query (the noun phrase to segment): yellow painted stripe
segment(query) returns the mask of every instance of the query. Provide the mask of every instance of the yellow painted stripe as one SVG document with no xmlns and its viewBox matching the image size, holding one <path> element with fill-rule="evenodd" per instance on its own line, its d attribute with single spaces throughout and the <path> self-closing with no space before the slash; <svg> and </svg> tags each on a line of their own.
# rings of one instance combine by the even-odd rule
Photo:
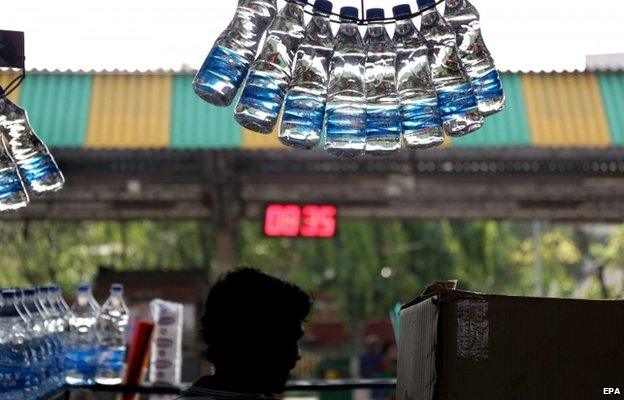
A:
<svg viewBox="0 0 624 400">
<path fill-rule="evenodd" d="M 541 147 L 605 147 L 611 145 L 611 139 L 599 87 L 597 75 L 588 73 L 566 73 L 562 74 L 527 74 L 522 77 L 528 120 L 534 146 Z"/>
<path fill-rule="evenodd" d="M 96 75 L 93 80 L 92 97 L 86 145 L 87 148 L 165 148 L 169 146 L 172 84 L 171 75 Z"/>
<path fill-rule="evenodd" d="M 7 86 L 10 82 L 21 74 L 20 72 L 0 72 L 0 85 L 3 88 L 7 88 Z M 19 98 L 21 86 L 20 84 L 8 97 L 13 103 L 19 103 Z"/>
<path fill-rule="evenodd" d="M 264 134 L 255 132 L 241 127 L 242 145 L 243 149 L 278 149 L 282 150 L 289 149 L 289 147 L 285 146 L 278 140 L 279 122 L 270 134 Z"/>
</svg>

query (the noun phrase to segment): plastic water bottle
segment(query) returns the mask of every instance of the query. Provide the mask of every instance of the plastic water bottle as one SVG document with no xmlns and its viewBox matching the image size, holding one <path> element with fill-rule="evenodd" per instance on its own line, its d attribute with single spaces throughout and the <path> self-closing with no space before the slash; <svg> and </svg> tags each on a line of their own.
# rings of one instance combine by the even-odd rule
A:
<svg viewBox="0 0 624 400">
<path fill-rule="evenodd" d="M 432 81 L 429 57 L 429 51 L 425 40 L 416 28 L 413 22 L 409 17 L 412 13 L 410 6 L 407 3 L 393 7 L 393 12 L 396 22 L 394 37 L 397 51 L 397 85 L 401 103 L 403 138 L 407 148 L 426 148 L 441 145 L 444 141 L 444 132 L 438 106 L 438 101 L 435 87 Z"/>
<path fill-rule="evenodd" d="M 366 105 L 365 68 L 366 56 L 363 41 L 356 22 L 358 18 L 358 9 L 354 7 L 342 7 L 340 12 L 341 23 L 334 41 L 335 45 L 330 67 L 330 75 L 326 114 L 326 128 L 325 149 L 329 154 L 339 156 L 354 156 L 361 155 L 364 151 L 366 143 Z"/>
<path fill-rule="evenodd" d="M 251 68 L 235 112 L 235 119 L 246 128 L 261 133 L 271 133 L 277 122 L 291 74 L 293 58 L 304 36 L 305 29 L 304 14 L 302 5 L 288 2 L 281 10 L 268 28 L 267 37 L 262 50 Z"/>
<path fill-rule="evenodd" d="M 51 378 L 50 370 L 52 366 L 53 350 L 53 346 L 48 337 L 48 333 L 45 326 L 46 322 L 41 310 L 36 301 L 37 291 L 33 288 L 27 288 L 23 290 L 23 307 L 30 316 L 28 328 L 34 348 L 37 353 L 37 364 L 32 366 L 33 372 L 37 375 L 38 389 L 36 392 L 38 396 L 42 396 L 56 389 L 56 385 Z"/>
<path fill-rule="evenodd" d="M 418 5 L 422 11 L 421 20 L 421 32 L 427 41 L 429 48 L 432 53 L 432 61 L 431 68 L 433 81 L 436 86 L 439 107 L 445 132 L 451 136 L 461 136 L 479 129 L 483 123 L 483 117 L 478 111 L 476 98 L 474 94 L 470 80 L 462 64 L 457 46 L 455 34 L 452 28 L 440 14 L 435 7 L 435 0 L 418 0 Z"/>
<path fill-rule="evenodd" d="M 48 286 L 49 292 L 48 297 L 50 305 L 55 309 L 55 313 L 57 326 L 57 334 L 59 345 L 60 345 L 58 357 L 58 377 L 60 382 L 65 381 L 66 371 L 66 359 L 70 344 L 69 337 L 70 309 L 62 296 L 58 285 Z"/>
<path fill-rule="evenodd" d="M 400 103 L 396 85 L 396 49 L 382 21 L 385 17 L 384 10 L 380 8 L 367 9 L 367 18 L 369 22 L 364 39 L 366 50 L 366 63 L 365 72 L 367 104 L 366 113 L 366 154 L 383 155 L 397 152 L 401 147 L 401 120 Z"/>
<path fill-rule="evenodd" d="M 47 288 L 38 288 L 33 298 L 33 306 L 39 313 L 43 319 L 44 335 L 47 356 L 45 360 L 47 363 L 47 368 L 45 368 L 44 385 L 50 391 L 64 383 L 64 380 L 59 380 L 58 358 L 61 346 L 57 334 L 56 321 L 51 315 L 45 306 L 47 293 Z"/>
<path fill-rule="evenodd" d="M 334 40 L 329 17 L 333 7 L 332 2 L 325 0 L 317 0 L 314 4 L 314 14 L 306 29 L 305 37 L 295 57 L 294 72 L 285 100 L 284 110 L 280 126 L 279 138 L 282 143 L 291 147 L 307 149 L 317 146 L 321 138 L 326 107 L 327 88 L 329 79 L 329 64 L 333 52 Z"/>
<path fill-rule="evenodd" d="M 26 111 L 13 103 L 8 98 L 0 99 L 0 133 L 4 133 L 8 142 L 7 149 L 15 162 L 26 185 L 36 194 L 41 194 L 60 190 L 64 184 L 64 178 L 56 163 L 45 144 L 39 139 L 32 129 L 28 119 Z"/>
<path fill-rule="evenodd" d="M 6 289 L 2 292 L 2 304 L 0 308 L 0 397 L 4 400 L 23 400 L 30 397 L 34 397 L 30 391 L 32 378 L 30 360 L 31 359 L 28 348 L 29 336 L 26 322 L 20 314 L 16 301 L 16 291 Z"/>
<path fill-rule="evenodd" d="M 484 41 L 481 33 L 480 18 L 478 11 L 468 0 L 446 0 L 444 17 L 455 30 L 461 58 L 464 66 L 471 80 L 478 103 L 478 109 L 485 116 L 491 115 L 503 109 L 505 105 L 505 98 L 499 74 L 496 68 L 492 57 Z"/>
<path fill-rule="evenodd" d="M 39 301 L 46 314 L 49 333 L 52 341 L 53 347 L 52 361 L 50 369 L 50 380 L 54 386 L 59 386 L 64 382 L 65 364 L 65 346 L 66 342 L 63 336 L 63 317 L 58 308 L 54 305 L 53 296 L 50 286 L 38 286 Z"/>
<path fill-rule="evenodd" d="M 31 329 L 33 318 L 29 311 L 25 308 L 23 290 L 19 288 L 15 288 L 15 304 L 19 314 L 23 321 L 28 337 L 25 343 L 25 347 L 27 354 L 29 367 L 26 391 L 30 396 L 35 397 L 41 394 L 42 376 L 40 373 L 39 367 L 41 353 L 38 342 Z"/>
<path fill-rule="evenodd" d="M 124 340 L 124 333 L 128 323 L 129 317 L 129 311 L 123 299 L 123 286 L 120 284 L 112 284 L 110 290 L 110 296 L 102 306 L 97 325 L 100 345 L 100 352 L 96 382 L 102 384 L 117 384 L 121 383 L 124 366 L 126 346 Z"/>
<path fill-rule="evenodd" d="M 4 211 L 15 210 L 24 207 L 29 203 L 29 199 L 24 187 L 16 166 L 2 143 L 0 143 L 0 212 Z"/>
<path fill-rule="evenodd" d="M 96 306 L 97 304 L 93 298 L 90 285 L 82 283 L 78 287 L 76 299 L 72 305 L 71 310 L 72 314 L 70 318 L 69 331 L 70 347 L 67 352 L 66 367 L 67 371 L 66 380 L 68 384 L 90 384 L 95 382 L 98 358 L 98 341 L 96 331 L 96 325 L 100 310 Z"/>
<path fill-rule="evenodd" d="M 227 106 L 231 104 L 255 57 L 261 38 L 269 24 L 276 15 L 276 0 L 239 0 L 235 16 L 228 26 L 221 34 L 193 80 L 193 87 L 196 94 L 209 103 L 219 106 Z"/>
</svg>

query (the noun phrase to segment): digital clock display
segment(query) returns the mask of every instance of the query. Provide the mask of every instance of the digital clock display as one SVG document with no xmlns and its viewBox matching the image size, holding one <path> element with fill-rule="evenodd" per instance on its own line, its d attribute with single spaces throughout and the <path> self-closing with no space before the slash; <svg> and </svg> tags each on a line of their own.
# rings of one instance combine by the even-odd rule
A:
<svg viewBox="0 0 624 400">
<path fill-rule="evenodd" d="M 337 207 L 332 205 L 327 205 L 307 204 L 303 205 L 295 204 L 270 204 L 265 207 L 264 230 L 265 235 L 271 237 L 294 237 L 317 238 L 329 238 L 334 237 L 336 230 L 336 225 Z"/>
</svg>

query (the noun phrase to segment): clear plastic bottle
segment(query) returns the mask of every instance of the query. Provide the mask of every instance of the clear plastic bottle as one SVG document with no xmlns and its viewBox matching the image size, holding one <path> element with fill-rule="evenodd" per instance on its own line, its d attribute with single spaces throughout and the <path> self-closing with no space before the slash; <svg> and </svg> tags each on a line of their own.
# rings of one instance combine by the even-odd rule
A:
<svg viewBox="0 0 624 400">
<path fill-rule="evenodd" d="M 38 306 L 36 301 L 37 291 L 33 288 L 25 288 L 23 291 L 23 299 L 22 303 L 24 308 L 30 317 L 28 327 L 33 345 L 37 353 L 37 364 L 33 366 L 33 370 L 37 375 L 38 389 L 36 392 L 39 397 L 51 392 L 56 389 L 56 384 L 52 381 L 50 371 L 53 356 L 53 346 L 50 342 L 46 328 L 46 323 L 42 311 Z"/>
<path fill-rule="evenodd" d="M 369 22 L 364 39 L 364 43 L 366 47 L 366 62 L 365 73 L 367 104 L 366 113 L 366 153 L 373 155 L 384 155 L 397 152 L 401 147 L 401 121 L 400 102 L 396 84 L 396 50 L 395 46 L 382 22 L 385 18 L 384 9 L 380 8 L 367 9 L 367 18 Z"/>
<path fill-rule="evenodd" d="M 51 380 L 55 386 L 59 386 L 63 383 L 65 362 L 64 361 L 64 342 L 62 332 L 63 318 L 57 307 L 53 303 L 50 286 L 40 286 L 38 289 L 40 303 L 45 312 L 47 317 L 48 327 L 54 346 L 53 351 L 52 363 L 50 368 Z"/>
<path fill-rule="evenodd" d="M 38 310 L 42 317 L 45 334 L 45 343 L 48 354 L 47 361 L 49 362 L 45 377 L 45 386 L 53 389 L 63 384 L 64 380 L 59 379 L 58 359 L 61 347 L 60 339 L 57 334 L 56 320 L 51 314 L 48 308 L 46 299 L 48 290 L 47 287 L 39 287 L 33 299 L 34 305 Z"/>
<path fill-rule="evenodd" d="M 483 123 L 483 116 L 479 113 L 476 100 L 469 77 L 463 67 L 457 46 L 454 30 L 442 16 L 435 7 L 435 0 L 418 0 L 418 5 L 422 11 L 421 20 L 421 33 L 427 41 L 429 48 L 432 53 L 432 61 L 431 68 L 433 80 L 437 91 L 439 108 L 443 122 L 445 133 L 451 136 L 463 136 L 480 128 Z"/>
<path fill-rule="evenodd" d="M 124 370 L 126 346 L 124 340 L 124 335 L 129 319 L 129 312 L 123 298 L 123 285 L 119 284 L 112 284 L 110 290 L 110 296 L 102 306 L 97 325 L 100 345 L 100 352 L 96 382 L 102 384 L 119 384 L 122 380 L 122 375 Z"/>
<path fill-rule="evenodd" d="M 91 288 L 89 284 L 83 283 L 78 286 L 76 299 L 72 305 L 71 310 L 72 314 L 70 318 L 69 331 L 70 347 L 67 352 L 66 367 L 67 371 L 66 380 L 68 384 L 91 384 L 95 382 L 99 352 L 98 345 L 97 330 L 96 326 L 100 311 L 91 293 Z"/>
<path fill-rule="evenodd" d="M 352 157 L 360 155 L 364 152 L 366 143 L 366 103 L 365 70 L 366 55 L 363 41 L 356 22 L 358 18 L 358 9 L 354 7 L 342 7 L 340 12 L 341 23 L 334 41 L 334 51 L 330 65 L 330 75 L 327 100 L 325 150 L 331 155 Z"/>
<path fill-rule="evenodd" d="M 34 194 L 41 194 L 60 190 L 64 184 L 64 177 L 46 146 L 36 135 L 29 122 L 26 111 L 13 103 L 7 98 L 2 98 L 0 102 L 0 134 L 4 134 L 7 141 L 7 150 L 17 166 L 25 184 Z"/>
<path fill-rule="evenodd" d="M 446 0 L 444 16 L 456 32 L 458 46 L 463 64 L 471 80 L 478 104 L 478 109 L 485 117 L 502 110 L 505 105 L 505 98 L 499 74 L 495 66 L 494 61 L 482 37 L 479 12 L 468 0 Z"/>
<path fill-rule="evenodd" d="M 393 39 L 397 49 L 397 86 L 401 104 L 403 139 L 406 146 L 410 148 L 427 148 L 440 145 L 444 142 L 444 132 L 438 106 L 438 101 L 435 87 L 432 81 L 428 48 L 425 40 L 416 28 L 410 16 L 412 12 L 408 3 L 393 7 L 393 14 L 396 20 L 396 25 Z"/>
<path fill-rule="evenodd" d="M 2 136 L 0 132 L 0 212 L 4 211 L 15 210 L 27 206 L 29 202 L 29 198 L 27 194 L 17 168 L 14 162 L 10 156 L 3 143 Z"/>
<path fill-rule="evenodd" d="M 299 48 L 295 57 L 293 77 L 286 96 L 283 115 L 280 125 L 279 139 L 283 144 L 297 148 L 309 149 L 318 145 L 322 134 L 327 98 L 327 89 L 329 78 L 329 64 L 333 52 L 334 40 L 329 17 L 333 7 L 332 2 L 325 0 L 317 0 L 314 4 L 314 14 L 306 29 L 306 33 L 303 41 Z"/>
<path fill-rule="evenodd" d="M 193 87 L 196 94 L 209 103 L 219 106 L 227 106 L 231 104 L 255 57 L 261 39 L 267 27 L 276 15 L 276 0 L 238 0 L 238 6 L 234 18 L 218 38 L 209 54 L 193 80 Z"/>
<path fill-rule="evenodd" d="M 40 343 L 36 339 L 31 329 L 32 323 L 32 316 L 26 308 L 24 304 L 24 296 L 22 288 L 15 288 L 15 306 L 22 319 L 27 335 L 27 339 L 25 343 L 25 348 L 27 353 L 29 369 L 29 375 L 27 381 L 27 385 L 25 390 L 29 396 L 35 397 L 40 394 L 41 386 L 42 382 L 39 367 L 41 351 L 38 347 Z"/>
<path fill-rule="evenodd" d="M 235 111 L 235 118 L 242 126 L 253 131 L 266 134 L 272 132 L 277 122 L 291 76 L 293 58 L 304 36 L 305 31 L 304 12 L 301 4 L 287 2 L 268 28 L 266 41 L 259 55 L 251 68 Z"/>
<path fill-rule="evenodd" d="M 15 290 L 6 289 L 1 291 L 2 297 L 2 303 L 0 307 L 0 372 L 0 397 L 4 400 L 22 400 L 34 397 L 30 390 L 32 381 L 31 364 L 31 357 L 28 347 L 30 338 L 27 327 L 27 323 L 20 314 L 17 304 Z"/>
<path fill-rule="evenodd" d="M 57 335 L 60 346 L 58 360 L 59 378 L 60 382 L 64 381 L 66 373 L 66 362 L 67 352 L 69 348 L 69 323 L 71 315 L 69 307 L 62 296 L 58 285 L 48 285 L 49 294 L 48 297 L 50 305 L 56 310 L 57 322 Z"/>
</svg>

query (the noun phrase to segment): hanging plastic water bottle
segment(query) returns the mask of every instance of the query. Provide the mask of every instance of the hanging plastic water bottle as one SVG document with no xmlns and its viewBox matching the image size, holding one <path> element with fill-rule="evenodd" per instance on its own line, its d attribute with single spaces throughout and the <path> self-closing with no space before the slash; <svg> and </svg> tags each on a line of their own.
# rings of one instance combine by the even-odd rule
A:
<svg viewBox="0 0 624 400">
<path fill-rule="evenodd" d="M 333 35 L 329 18 L 333 6 L 331 2 L 326 0 L 317 0 L 314 4 L 314 14 L 307 26 L 304 39 L 295 57 L 294 73 L 285 100 L 284 110 L 280 126 L 279 139 L 283 144 L 297 148 L 308 149 L 318 145 L 322 132 L 326 106 L 327 88 L 329 77 L 329 65 L 333 50 Z"/>
<path fill-rule="evenodd" d="M 444 141 L 444 132 L 438 106 L 438 101 L 435 87 L 432 81 L 428 48 L 425 40 L 416 28 L 413 22 L 409 17 L 412 13 L 410 6 L 407 3 L 393 7 L 393 14 L 396 20 L 396 25 L 393 39 L 397 49 L 397 85 L 401 103 L 403 138 L 407 148 L 426 148 L 441 145 Z"/>
<path fill-rule="evenodd" d="M 126 347 L 124 341 L 124 333 L 128 323 L 129 315 L 128 309 L 123 299 L 123 286 L 120 284 L 112 284 L 110 290 L 110 296 L 102 306 L 97 325 L 100 345 L 100 352 L 96 382 L 102 384 L 121 384 L 124 365 Z"/>
<path fill-rule="evenodd" d="M 235 118 L 243 127 L 259 133 L 271 133 L 277 122 L 289 81 L 290 82 L 293 58 L 304 36 L 304 14 L 302 5 L 288 2 L 270 25 L 267 32 L 267 37 L 262 50 L 251 68 L 235 112 Z"/>
<path fill-rule="evenodd" d="M 261 38 L 269 24 L 276 15 L 276 0 L 238 0 L 238 6 L 234 18 L 216 41 L 211 51 L 193 80 L 193 85 L 195 93 L 209 103 L 219 106 L 226 106 L 230 105 L 247 73 L 250 66 L 255 57 Z"/>
<path fill-rule="evenodd" d="M 358 18 L 358 9 L 354 7 L 343 7 L 340 12 L 341 23 L 334 41 L 335 45 L 330 68 L 330 76 L 327 101 L 325 150 L 331 155 L 342 156 L 356 156 L 363 153 L 366 145 L 366 105 L 365 68 L 366 56 L 363 41 L 356 22 Z"/>
<path fill-rule="evenodd" d="M 380 8 L 367 9 L 367 18 L 369 22 L 364 39 L 366 50 L 366 65 L 365 70 L 367 103 L 366 114 L 366 153 L 374 155 L 384 155 L 396 152 L 401 148 L 401 120 L 400 103 L 396 85 L 396 50 L 395 46 L 382 22 L 385 17 L 384 10 Z"/>
<path fill-rule="evenodd" d="M 90 384 L 95 382 L 98 358 L 98 341 L 96 331 L 96 325 L 100 310 L 96 305 L 97 304 L 93 298 L 90 285 L 83 283 L 78 286 L 76 299 L 72 305 L 71 310 L 72 314 L 70 320 L 69 329 L 70 347 L 67 352 L 66 367 L 67 371 L 66 380 L 68 384 Z"/>
<path fill-rule="evenodd" d="M 30 316 L 28 328 L 31 335 L 33 346 L 37 353 L 37 364 L 32 366 L 32 370 L 38 377 L 38 389 L 36 392 L 40 397 L 55 390 L 56 386 L 51 378 L 50 370 L 53 356 L 53 346 L 49 340 L 45 325 L 45 319 L 40 308 L 37 305 L 36 301 L 37 291 L 33 288 L 25 288 L 23 291 L 23 299 L 22 303 L 24 308 Z"/>
<path fill-rule="evenodd" d="M 64 178 L 56 163 L 45 144 L 39 139 L 32 129 L 25 110 L 14 104 L 8 98 L 2 98 L 0 102 L 0 134 L 4 133 L 7 140 L 7 150 L 17 166 L 26 186 L 36 194 L 41 194 L 60 190 L 64 184 Z"/>
<path fill-rule="evenodd" d="M 485 116 L 491 115 L 503 109 L 505 105 L 505 98 L 499 74 L 495 66 L 494 61 L 484 41 L 481 33 L 480 18 L 478 11 L 468 0 L 446 0 L 445 13 L 445 18 L 455 30 L 458 46 L 463 64 L 471 80 L 478 103 L 478 109 Z"/>
<path fill-rule="evenodd" d="M 0 133 L 0 212 L 4 211 L 15 210 L 24 207 L 29 203 L 29 199 L 24 187 L 16 166 L 2 143 L 2 133 Z"/>
<path fill-rule="evenodd" d="M 432 53 L 432 59 L 431 70 L 438 97 L 438 102 L 445 132 L 451 136 L 461 136 L 479 129 L 483 123 L 483 118 L 477 107 L 477 101 L 472 88 L 469 77 L 463 68 L 456 42 L 455 34 L 452 28 L 439 13 L 435 7 L 435 0 L 417 0 L 419 6 L 423 11 L 421 17 L 421 32 L 427 41 L 429 48 Z"/>
<path fill-rule="evenodd" d="M 1 291 L 2 297 L 2 304 L 0 308 L 0 397 L 4 400 L 23 400 L 29 396 L 34 397 L 30 391 L 32 378 L 29 352 L 28 348 L 29 336 L 26 322 L 21 316 L 16 303 L 16 294 L 15 290 L 6 289 Z"/>
</svg>

